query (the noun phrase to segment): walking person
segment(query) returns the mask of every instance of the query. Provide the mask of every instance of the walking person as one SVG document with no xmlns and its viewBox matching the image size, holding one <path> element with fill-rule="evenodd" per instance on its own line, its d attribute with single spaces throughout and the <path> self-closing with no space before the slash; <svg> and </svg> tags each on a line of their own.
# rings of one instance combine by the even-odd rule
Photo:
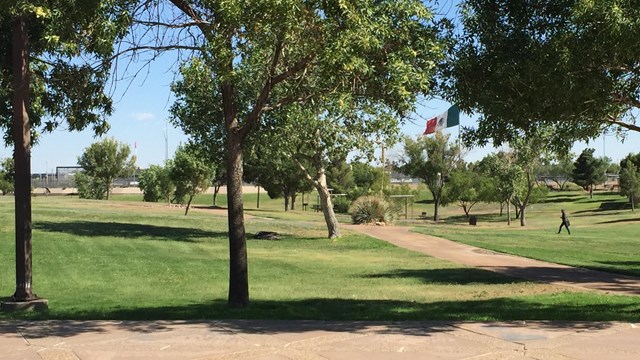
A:
<svg viewBox="0 0 640 360">
<path fill-rule="evenodd" d="M 570 227 L 570 222 L 566 215 L 565 211 L 562 208 L 561 212 L 561 216 L 562 222 L 560 225 L 558 232 L 559 235 L 561 231 L 563 226 L 567 229 L 568 234 L 570 235 L 570 230 L 569 225 Z"/>
</svg>

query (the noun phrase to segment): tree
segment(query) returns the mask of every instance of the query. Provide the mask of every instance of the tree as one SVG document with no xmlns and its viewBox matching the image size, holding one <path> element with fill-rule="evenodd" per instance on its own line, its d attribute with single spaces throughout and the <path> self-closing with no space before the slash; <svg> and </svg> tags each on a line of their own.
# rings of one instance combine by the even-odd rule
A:
<svg viewBox="0 0 640 360">
<path fill-rule="evenodd" d="M 170 171 L 172 167 L 172 162 L 167 162 L 166 166 L 152 165 L 147 169 L 143 170 L 139 178 L 139 187 L 143 192 L 143 197 L 144 201 L 153 202 L 157 202 L 161 199 L 163 199 L 169 203 L 171 202 L 171 197 L 175 190 L 175 186 L 171 180 Z"/>
<path fill-rule="evenodd" d="M 462 111 L 482 113 L 478 126 L 479 137 L 493 140 L 495 146 L 508 141 L 509 132 L 516 129 L 526 132 L 551 125 L 554 129 L 552 146 L 564 149 L 574 140 L 586 140 L 600 135 L 605 127 L 614 126 L 636 131 L 640 129 L 634 122 L 631 110 L 640 107 L 640 72 L 637 64 L 640 59 L 640 25 L 636 20 L 640 15 L 640 9 L 635 2 L 606 0 L 600 1 L 466 0 L 461 8 L 463 29 L 452 52 L 453 61 L 449 71 L 448 97 L 459 105 Z"/>
<path fill-rule="evenodd" d="M 14 162 L 13 158 L 5 158 L 0 161 L 0 190 L 4 196 L 5 195 L 14 191 L 13 176 L 14 178 Z"/>
<path fill-rule="evenodd" d="M 295 210 L 295 200 L 297 192 L 306 192 L 311 190 L 303 174 L 295 163 L 290 157 L 284 156 L 278 149 L 274 149 L 273 144 L 258 142 L 249 154 L 245 167 L 245 179 L 258 185 L 266 190 L 270 198 L 284 198 L 284 211 Z"/>
<path fill-rule="evenodd" d="M 128 0 L 90 1 L 59 0 L 47 1 L 29 1 L 19 0 L 0 3 L 0 110 L 0 122 L 5 129 L 5 142 L 14 144 L 15 171 L 14 176 L 15 194 L 16 290 L 11 299 L 22 302 L 36 299 L 32 289 L 32 235 L 31 218 L 30 155 L 32 139 L 37 128 L 50 132 L 62 123 L 66 123 L 69 130 L 81 130 L 91 125 L 96 134 L 103 134 L 109 127 L 102 115 L 111 112 L 111 101 L 103 91 L 112 59 L 114 39 L 123 34 L 129 19 L 126 9 L 132 4 Z"/>
<path fill-rule="evenodd" d="M 187 3 L 181 0 L 171 0 L 178 12 L 157 21 L 152 17 L 140 22 L 141 25 L 177 27 L 187 36 L 170 45 L 199 51 L 199 55 L 183 69 L 183 92 L 176 92 L 178 107 L 187 108 L 197 104 L 209 106 L 208 116 L 195 121 L 184 129 L 189 134 L 202 130 L 209 134 L 212 127 L 219 127 L 226 141 L 230 257 L 229 302 L 230 307 L 246 307 L 249 303 L 247 258 L 242 196 L 243 150 L 251 133 L 259 127 L 264 114 L 294 104 L 309 104 L 329 95 L 350 95 L 359 99 L 385 99 L 394 110 L 404 114 L 412 107 L 417 93 L 428 91 L 435 65 L 442 57 L 443 43 L 439 38 L 439 29 L 431 24 L 432 14 L 420 1 L 414 0 L 366 0 L 358 3 L 340 2 L 305 2 L 297 0 L 249 2 L 239 1 Z M 187 80 L 189 70 L 205 80 L 199 84 Z"/>
<path fill-rule="evenodd" d="M 518 185 L 525 178 L 522 170 L 514 161 L 512 154 L 503 152 L 488 155 L 479 162 L 478 167 L 481 173 L 489 178 L 494 185 L 495 192 L 486 192 L 485 201 L 496 201 L 500 203 L 501 209 L 501 216 L 504 204 L 507 204 L 507 224 L 511 225 L 511 216 L 510 207 L 511 201 L 517 190 Z"/>
<path fill-rule="evenodd" d="M 371 164 L 356 161 L 351 163 L 354 181 L 356 188 L 356 196 L 351 196 L 354 200 L 360 196 L 364 195 L 368 195 L 373 190 L 374 184 L 380 182 L 382 176 L 381 174 L 381 170 L 370 165 Z"/>
<path fill-rule="evenodd" d="M 490 197 L 487 193 L 494 184 L 490 181 L 488 177 L 483 176 L 478 172 L 475 169 L 461 166 L 461 167 L 451 172 L 447 184 L 448 190 L 446 196 L 452 201 L 458 201 L 464 212 L 468 219 L 472 207 L 479 202 Z"/>
<path fill-rule="evenodd" d="M 439 207 L 447 204 L 449 200 L 444 194 L 448 179 L 451 174 L 457 167 L 459 160 L 459 152 L 457 146 L 450 146 L 449 139 L 449 135 L 445 136 L 440 132 L 436 132 L 435 137 L 425 137 L 414 140 L 409 137 L 405 137 L 404 142 L 404 154 L 397 167 L 401 173 L 421 179 L 428 187 L 434 199 L 434 221 L 439 221 Z"/>
<path fill-rule="evenodd" d="M 640 196 L 640 171 L 632 161 L 628 166 L 623 169 L 620 174 L 620 190 L 622 194 L 626 195 L 631 203 L 632 212 L 634 211 L 637 200 Z"/>
<path fill-rule="evenodd" d="M 194 146 L 180 146 L 176 151 L 172 164 L 169 171 L 171 180 L 175 185 L 175 198 L 180 199 L 188 196 L 187 205 L 185 211 L 185 216 L 187 215 L 194 196 L 205 191 L 210 186 L 213 175 L 213 170 L 206 161 L 206 158 Z"/>
<path fill-rule="evenodd" d="M 586 148 L 579 156 L 574 163 L 573 178 L 574 182 L 585 189 L 589 191 L 590 198 L 592 198 L 594 185 L 604 182 L 605 178 L 606 162 L 593 156 L 595 149 L 591 148 Z"/>
<path fill-rule="evenodd" d="M 92 144 L 84 150 L 83 154 L 78 159 L 78 164 L 82 167 L 85 174 L 90 177 L 97 180 L 91 184 L 103 186 L 108 201 L 114 180 L 119 177 L 126 177 L 131 175 L 135 170 L 135 156 L 130 157 L 130 149 L 127 144 L 121 143 L 112 138 L 106 138 L 103 140 Z"/>
<path fill-rule="evenodd" d="M 572 179 L 573 172 L 574 166 L 571 154 L 566 154 L 561 156 L 556 160 L 545 165 L 543 167 L 540 174 L 555 182 L 560 190 L 564 190 L 566 183 Z"/>
</svg>

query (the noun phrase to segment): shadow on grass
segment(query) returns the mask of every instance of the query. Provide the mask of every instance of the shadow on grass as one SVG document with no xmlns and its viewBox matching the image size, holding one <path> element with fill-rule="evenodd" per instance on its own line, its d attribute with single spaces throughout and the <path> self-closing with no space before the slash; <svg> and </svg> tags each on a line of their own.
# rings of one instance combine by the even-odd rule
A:
<svg viewBox="0 0 640 360">
<path fill-rule="evenodd" d="M 636 222 L 640 222 L 640 218 L 632 218 L 628 219 L 624 219 L 614 220 L 600 222 L 597 224 L 610 224 L 617 223 Z"/>
<path fill-rule="evenodd" d="M 112 328 L 119 328 L 135 332 L 154 332 L 168 330 L 171 325 L 189 323 L 206 323 L 212 330 L 231 329 L 247 333 L 257 333 L 300 332 L 316 330 L 357 332 L 364 330 L 371 331 L 372 322 L 383 322 L 387 326 L 374 330 L 387 333 L 428 335 L 435 328 L 446 326 L 443 322 L 470 321 L 553 320 L 540 324 L 541 327 L 558 328 L 590 328 L 611 326 L 604 323 L 567 323 L 563 321 L 623 321 L 636 322 L 640 320 L 640 305 L 637 301 L 621 299 L 615 303 L 605 300 L 595 301 L 591 298 L 582 299 L 580 294 L 561 294 L 549 302 L 532 297 L 526 298 L 503 298 L 476 300 L 437 301 L 428 303 L 392 300 L 367 300 L 332 298 L 275 301 L 271 300 L 253 300 L 248 309 L 229 309 L 225 301 L 219 300 L 208 302 L 172 306 L 142 307 L 80 311 L 37 313 L 22 313 L 14 316 L 26 320 L 71 320 L 67 321 L 49 321 L 42 323 L 13 321 L 0 323 L 0 334 L 15 333 L 17 329 L 27 332 L 30 338 L 58 336 L 65 337 L 88 332 L 104 332 L 105 323 L 88 323 L 80 320 L 126 320 L 122 322 L 107 324 Z M 144 320 L 160 320 L 156 323 L 137 322 Z M 221 321 L 204 321 L 216 319 L 226 319 Z M 435 321 L 428 323 L 422 323 L 418 321 Z"/>
<path fill-rule="evenodd" d="M 206 231 L 198 229 L 138 224 L 115 222 L 73 221 L 71 222 L 40 222 L 34 223 L 34 229 L 47 232 L 57 232 L 70 234 L 79 236 L 98 237 L 117 237 L 133 239 L 134 238 L 148 238 L 156 240 L 165 240 L 185 242 L 198 242 L 206 239 L 227 238 L 227 232 L 220 232 Z"/>
<path fill-rule="evenodd" d="M 576 197 L 581 197 L 581 195 L 564 195 L 560 197 L 550 197 L 543 200 L 539 203 L 559 203 L 574 202 Z"/>
<path fill-rule="evenodd" d="M 362 276 L 365 278 L 383 278 L 400 279 L 415 278 L 427 284 L 467 285 L 476 284 L 508 284 L 526 282 L 526 280 L 508 277 L 492 272 L 474 268 L 452 268 L 450 269 L 400 269 L 385 273 L 379 274 L 370 274 Z"/>
</svg>

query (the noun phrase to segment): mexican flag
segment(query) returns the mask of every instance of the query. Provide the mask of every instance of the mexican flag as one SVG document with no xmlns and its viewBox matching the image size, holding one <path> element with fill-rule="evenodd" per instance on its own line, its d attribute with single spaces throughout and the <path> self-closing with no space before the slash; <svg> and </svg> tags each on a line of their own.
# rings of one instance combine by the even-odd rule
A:
<svg viewBox="0 0 640 360">
<path fill-rule="evenodd" d="M 457 106 L 453 105 L 445 112 L 437 116 L 427 120 L 426 128 L 423 135 L 431 134 L 444 129 L 447 128 L 459 125 L 459 110 Z"/>
</svg>

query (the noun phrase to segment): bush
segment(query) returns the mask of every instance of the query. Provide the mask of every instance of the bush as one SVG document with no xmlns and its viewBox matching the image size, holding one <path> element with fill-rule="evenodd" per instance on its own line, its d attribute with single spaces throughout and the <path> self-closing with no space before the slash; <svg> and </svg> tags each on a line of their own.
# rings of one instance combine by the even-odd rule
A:
<svg viewBox="0 0 640 360">
<path fill-rule="evenodd" d="M 169 200 L 174 190 L 174 187 L 169 176 L 169 171 L 168 167 L 163 167 L 156 165 L 151 165 L 150 167 L 142 172 L 140 176 L 139 187 L 143 192 L 143 200 L 147 202 L 157 202 L 162 199 Z"/>
<path fill-rule="evenodd" d="M 382 198 L 373 196 L 359 197 L 353 204 L 350 211 L 353 224 L 363 224 L 377 222 L 392 223 L 398 213 L 394 210 L 394 206 Z"/>
<path fill-rule="evenodd" d="M 88 175 L 83 172 L 79 172 L 81 173 L 76 173 L 74 177 L 78 192 L 80 198 L 101 200 L 106 198 L 106 184 L 104 180 L 99 178 L 93 177 Z"/>
<path fill-rule="evenodd" d="M 335 197 L 333 203 L 335 212 L 345 214 L 349 212 L 349 210 L 351 203 L 346 197 L 342 196 L 338 197 Z"/>
</svg>

